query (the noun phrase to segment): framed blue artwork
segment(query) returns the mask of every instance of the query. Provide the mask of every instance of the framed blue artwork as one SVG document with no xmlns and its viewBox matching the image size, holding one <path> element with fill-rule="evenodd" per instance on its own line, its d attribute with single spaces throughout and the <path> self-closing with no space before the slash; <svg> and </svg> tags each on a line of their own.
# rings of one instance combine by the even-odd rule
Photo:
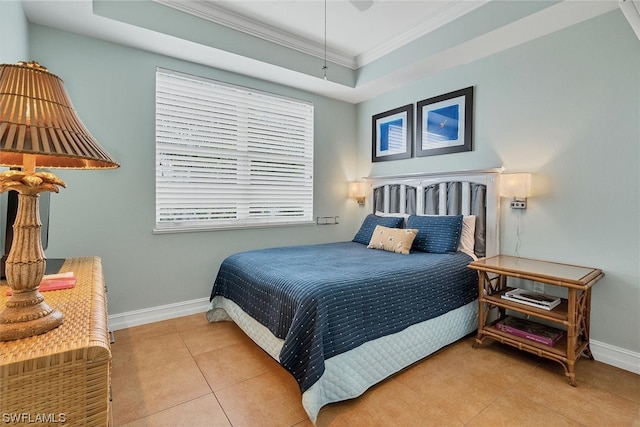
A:
<svg viewBox="0 0 640 427">
<path fill-rule="evenodd" d="M 424 100 L 417 103 L 417 132 L 416 156 L 428 156 L 468 151 L 472 151 L 473 119 L 473 86 Z"/>
<path fill-rule="evenodd" d="M 372 162 L 376 162 L 394 160 L 409 158 L 412 156 L 413 134 L 413 104 L 409 104 L 386 112 L 372 116 Z"/>
</svg>

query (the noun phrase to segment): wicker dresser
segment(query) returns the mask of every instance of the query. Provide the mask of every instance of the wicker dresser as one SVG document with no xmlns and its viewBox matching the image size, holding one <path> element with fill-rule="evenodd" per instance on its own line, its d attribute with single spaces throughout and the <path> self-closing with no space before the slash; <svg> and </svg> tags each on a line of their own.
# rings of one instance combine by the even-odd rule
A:
<svg viewBox="0 0 640 427">
<path fill-rule="evenodd" d="M 43 293 L 48 304 L 60 310 L 65 318 L 61 326 L 44 334 L 19 340 L 0 343 L 0 414 L 3 424 L 38 424 L 76 426 L 106 426 L 109 422 L 109 399 L 111 356 L 107 326 L 107 312 L 101 260 L 97 257 L 66 259 L 59 272 L 73 271 L 77 279 L 76 287 L 69 289 Z M 5 306 L 7 286 L 0 286 L 0 308 Z"/>
</svg>

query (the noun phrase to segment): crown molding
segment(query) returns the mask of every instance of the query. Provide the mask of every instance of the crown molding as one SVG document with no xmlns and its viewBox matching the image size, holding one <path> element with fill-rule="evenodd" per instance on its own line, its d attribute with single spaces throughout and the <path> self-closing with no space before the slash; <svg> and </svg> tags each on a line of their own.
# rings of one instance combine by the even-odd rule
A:
<svg viewBox="0 0 640 427">
<path fill-rule="evenodd" d="M 619 6 L 635 33 L 640 41 L 640 0 L 619 0 Z"/>
<path fill-rule="evenodd" d="M 403 33 L 399 36 L 386 42 L 375 48 L 365 52 L 359 55 L 354 58 L 357 68 L 364 66 L 421 37 L 488 3 L 491 0 L 484 0 L 480 1 L 445 2 L 440 9 L 427 20 Z"/>
<path fill-rule="evenodd" d="M 259 38 L 322 59 L 324 58 L 324 45 L 277 28 L 228 10 L 209 1 L 157 0 L 151 0 L 157 3 Z M 327 48 L 327 59 L 331 62 L 352 69 L 356 69 L 368 64 L 425 35 L 486 4 L 489 0 L 479 1 L 447 2 L 427 20 L 405 32 L 405 33 L 355 57 L 335 49 Z"/>
<path fill-rule="evenodd" d="M 23 3 L 25 15 L 31 23 L 93 38 L 219 69 L 301 90 L 354 104 L 369 100 L 416 81 L 463 64 L 469 63 L 620 8 L 618 1 L 563 1 L 469 40 L 462 42 L 434 54 L 415 55 L 415 62 L 400 64 L 393 70 L 372 79 L 358 82 L 353 86 L 287 68 L 276 61 L 268 63 L 193 41 L 183 39 L 122 21 L 96 14 L 92 0 L 77 1 L 59 1 L 51 2 L 27 1 Z"/>
<path fill-rule="evenodd" d="M 256 20 L 237 14 L 208 1 L 159 0 L 151 0 L 157 3 L 175 9 L 247 34 L 316 57 L 323 59 L 325 54 L 324 45 L 265 24 Z M 327 48 L 327 61 L 352 69 L 356 69 L 357 65 L 354 57 L 334 49 Z"/>
</svg>

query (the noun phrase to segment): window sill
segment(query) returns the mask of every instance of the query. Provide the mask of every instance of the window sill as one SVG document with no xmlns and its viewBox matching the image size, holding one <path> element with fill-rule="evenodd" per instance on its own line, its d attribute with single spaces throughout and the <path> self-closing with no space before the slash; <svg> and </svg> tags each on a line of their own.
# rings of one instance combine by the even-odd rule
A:
<svg viewBox="0 0 640 427">
<path fill-rule="evenodd" d="M 152 232 L 154 235 L 181 233 L 200 232 L 232 231 L 231 230 L 259 229 L 266 228 L 277 228 L 297 226 L 303 226 L 314 225 L 317 223 L 313 221 L 305 221 L 303 222 L 282 223 L 266 224 L 256 224 L 254 225 L 246 224 L 216 226 L 183 227 L 154 228 Z"/>
</svg>

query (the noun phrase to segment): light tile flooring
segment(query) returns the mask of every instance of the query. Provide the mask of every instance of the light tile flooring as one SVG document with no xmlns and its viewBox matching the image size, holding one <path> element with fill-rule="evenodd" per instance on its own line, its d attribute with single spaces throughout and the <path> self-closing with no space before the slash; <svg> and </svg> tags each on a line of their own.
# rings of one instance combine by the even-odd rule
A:
<svg viewBox="0 0 640 427">
<path fill-rule="evenodd" d="M 547 426 L 640 426 L 640 376 L 594 361 L 583 359 L 577 365 L 578 388 L 569 386 L 560 365 L 497 343 L 486 343 L 480 348 L 472 349 L 473 337 L 467 337 L 375 386 L 359 398 L 326 406 L 320 413 L 317 426 Z M 177 319 L 116 331 L 116 342 L 112 345 L 113 359 L 112 381 L 114 425 L 119 426 L 189 426 L 312 427 L 301 405 L 300 393 L 292 376 L 244 335 L 240 329 L 230 322 L 208 324 L 203 313 Z"/>
</svg>

